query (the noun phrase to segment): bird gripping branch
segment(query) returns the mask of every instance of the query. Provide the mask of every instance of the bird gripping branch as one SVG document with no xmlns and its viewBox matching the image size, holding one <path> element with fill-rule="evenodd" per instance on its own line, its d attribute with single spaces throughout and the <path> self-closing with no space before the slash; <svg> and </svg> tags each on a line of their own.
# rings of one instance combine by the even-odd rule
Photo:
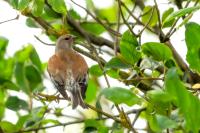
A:
<svg viewBox="0 0 200 133">
<path fill-rule="evenodd" d="M 51 79 L 56 88 L 59 92 L 66 100 L 70 100 L 71 99 L 72 104 L 72 108 L 74 109 L 79 105 L 83 108 L 87 108 L 83 100 L 85 98 L 85 94 L 87 87 L 88 71 L 88 67 L 86 62 L 82 56 L 75 51 L 74 51 L 72 47 L 74 43 L 74 37 L 71 35 L 66 34 L 68 35 L 63 35 L 59 37 L 56 43 L 55 54 L 49 59 L 48 63 L 48 67 L 47 69 Z M 69 92 L 70 96 L 69 98 L 68 94 Z"/>
</svg>

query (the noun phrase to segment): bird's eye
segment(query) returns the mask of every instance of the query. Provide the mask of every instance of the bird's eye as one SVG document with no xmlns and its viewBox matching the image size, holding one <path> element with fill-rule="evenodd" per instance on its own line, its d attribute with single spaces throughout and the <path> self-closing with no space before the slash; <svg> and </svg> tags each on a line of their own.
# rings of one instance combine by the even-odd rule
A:
<svg viewBox="0 0 200 133">
<path fill-rule="evenodd" d="M 64 40 L 69 40 L 69 37 L 65 37 Z"/>
</svg>

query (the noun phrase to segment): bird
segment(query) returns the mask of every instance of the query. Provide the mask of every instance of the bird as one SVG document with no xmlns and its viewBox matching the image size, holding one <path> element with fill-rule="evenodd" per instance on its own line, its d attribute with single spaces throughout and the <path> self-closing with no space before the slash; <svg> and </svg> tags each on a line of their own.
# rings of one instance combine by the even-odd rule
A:
<svg viewBox="0 0 200 133">
<path fill-rule="evenodd" d="M 83 109 L 87 108 L 86 104 L 84 102 L 85 94 L 87 89 L 88 75 L 88 66 L 84 58 L 77 52 L 73 49 L 74 40 L 75 36 L 68 34 L 66 34 L 59 37 L 56 42 L 55 55 L 51 56 L 48 62 L 47 70 L 49 74 L 50 78 L 58 92 L 67 100 L 71 100 L 72 104 L 72 109 L 75 109 L 79 104 Z"/>
</svg>

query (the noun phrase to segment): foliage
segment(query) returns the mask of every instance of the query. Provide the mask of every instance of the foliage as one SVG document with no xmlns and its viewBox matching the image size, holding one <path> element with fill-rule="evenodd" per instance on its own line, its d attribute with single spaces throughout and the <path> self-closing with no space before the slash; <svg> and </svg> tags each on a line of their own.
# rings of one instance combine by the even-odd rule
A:
<svg viewBox="0 0 200 133">
<path fill-rule="evenodd" d="M 68 3 L 63 0 L 7 0 L 11 7 L 18 11 L 23 15 L 27 17 L 26 25 L 31 28 L 41 28 L 46 35 L 50 40 L 55 41 L 61 34 L 72 34 L 78 37 L 77 45 L 73 46 L 76 51 L 90 58 L 97 63 L 89 67 L 89 78 L 85 101 L 90 109 L 96 112 L 95 113 L 88 109 L 84 110 L 79 110 L 85 119 L 74 118 L 73 122 L 66 122 L 58 118 L 69 117 L 64 114 L 65 108 L 59 107 L 60 95 L 49 95 L 45 90 L 46 86 L 43 84 L 46 79 L 46 62 L 42 62 L 33 44 L 28 44 L 19 50 L 12 56 L 7 56 L 7 48 L 9 44 L 9 40 L 0 35 L 0 132 L 10 133 L 15 132 L 27 132 L 43 130 L 56 126 L 62 126 L 80 123 L 84 123 L 83 132 L 99 132 L 103 133 L 112 132 L 122 133 L 128 129 L 133 132 L 138 132 L 135 123 L 138 119 L 143 119 L 147 122 L 145 132 L 173 132 L 180 133 L 187 132 L 198 133 L 200 130 L 200 111 L 199 90 L 200 74 L 200 27 L 199 22 L 190 22 L 192 15 L 199 11 L 200 7 L 198 0 L 188 1 L 178 0 L 168 1 L 169 5 L 164 10 L 159 8 L 158 0 L 151 0 L 155 5 L 147 5 L 145 1 L 115 0 L 111 6 L 104 8 L 98 7 L 93 0 L 85 0 L 85 7 L 72 0 Z M 173 46 L 179 44 L 172 44 L 169 38 L 180 28 L 186 28 L 184 35 L 187 48 L 187 53 L 186 62 L 182 59 Z M 16 123 L 5 120 L 5 115 L 8 109 L 16 112 L 18 119 Z M 144 32 L 150 36 L 159 38 L 159 42 L 146 40 Z M 121 82 L 125 87 L 121 87 L 109 81 L 114 78 L 117 82 Z M 77 6 L 86 12 L 86 15 L 78 14 L 80 13 L 75 6 Z M 112 113 L 116 108 L 118 115 L 106 113 L 108 107 Z M 55 101 L 58 106 L 53 107 L 48 105 Z M 26 98 L 16 96 L 15 93 L 23 94 Z M 110 41 L 103 35 L 110 35 Z M 48 119 L 48 114 L 55 116 Z M 107 124 L 109 119 L 115 120 Z M 34 104 L 38 101 L 40 105 Z M 136 110 L 135 105 L 140 108 Z M 26 112 L 26 116 L 25 114 L 20 112 Z M 136 31 L 140 28 L 139 32 Z"/>
</svg>

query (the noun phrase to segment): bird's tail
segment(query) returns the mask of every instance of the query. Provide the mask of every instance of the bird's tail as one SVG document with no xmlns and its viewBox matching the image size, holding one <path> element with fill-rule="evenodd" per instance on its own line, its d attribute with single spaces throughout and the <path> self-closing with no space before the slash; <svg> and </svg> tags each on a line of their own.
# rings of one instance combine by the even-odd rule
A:
<svg viewBox="0 0 200 133">
<path fill-rule="evenodd" d="M 75 85 L 73 89 L 70 90 L 71 94 L 72 108 L 73 109 L 74 109 L 79 105 L 83 108 L 87 108 L 86 104 L 84 102 L 81 92 L 81 88 L 77 85 L 78 86 Z"/>
</svg>

